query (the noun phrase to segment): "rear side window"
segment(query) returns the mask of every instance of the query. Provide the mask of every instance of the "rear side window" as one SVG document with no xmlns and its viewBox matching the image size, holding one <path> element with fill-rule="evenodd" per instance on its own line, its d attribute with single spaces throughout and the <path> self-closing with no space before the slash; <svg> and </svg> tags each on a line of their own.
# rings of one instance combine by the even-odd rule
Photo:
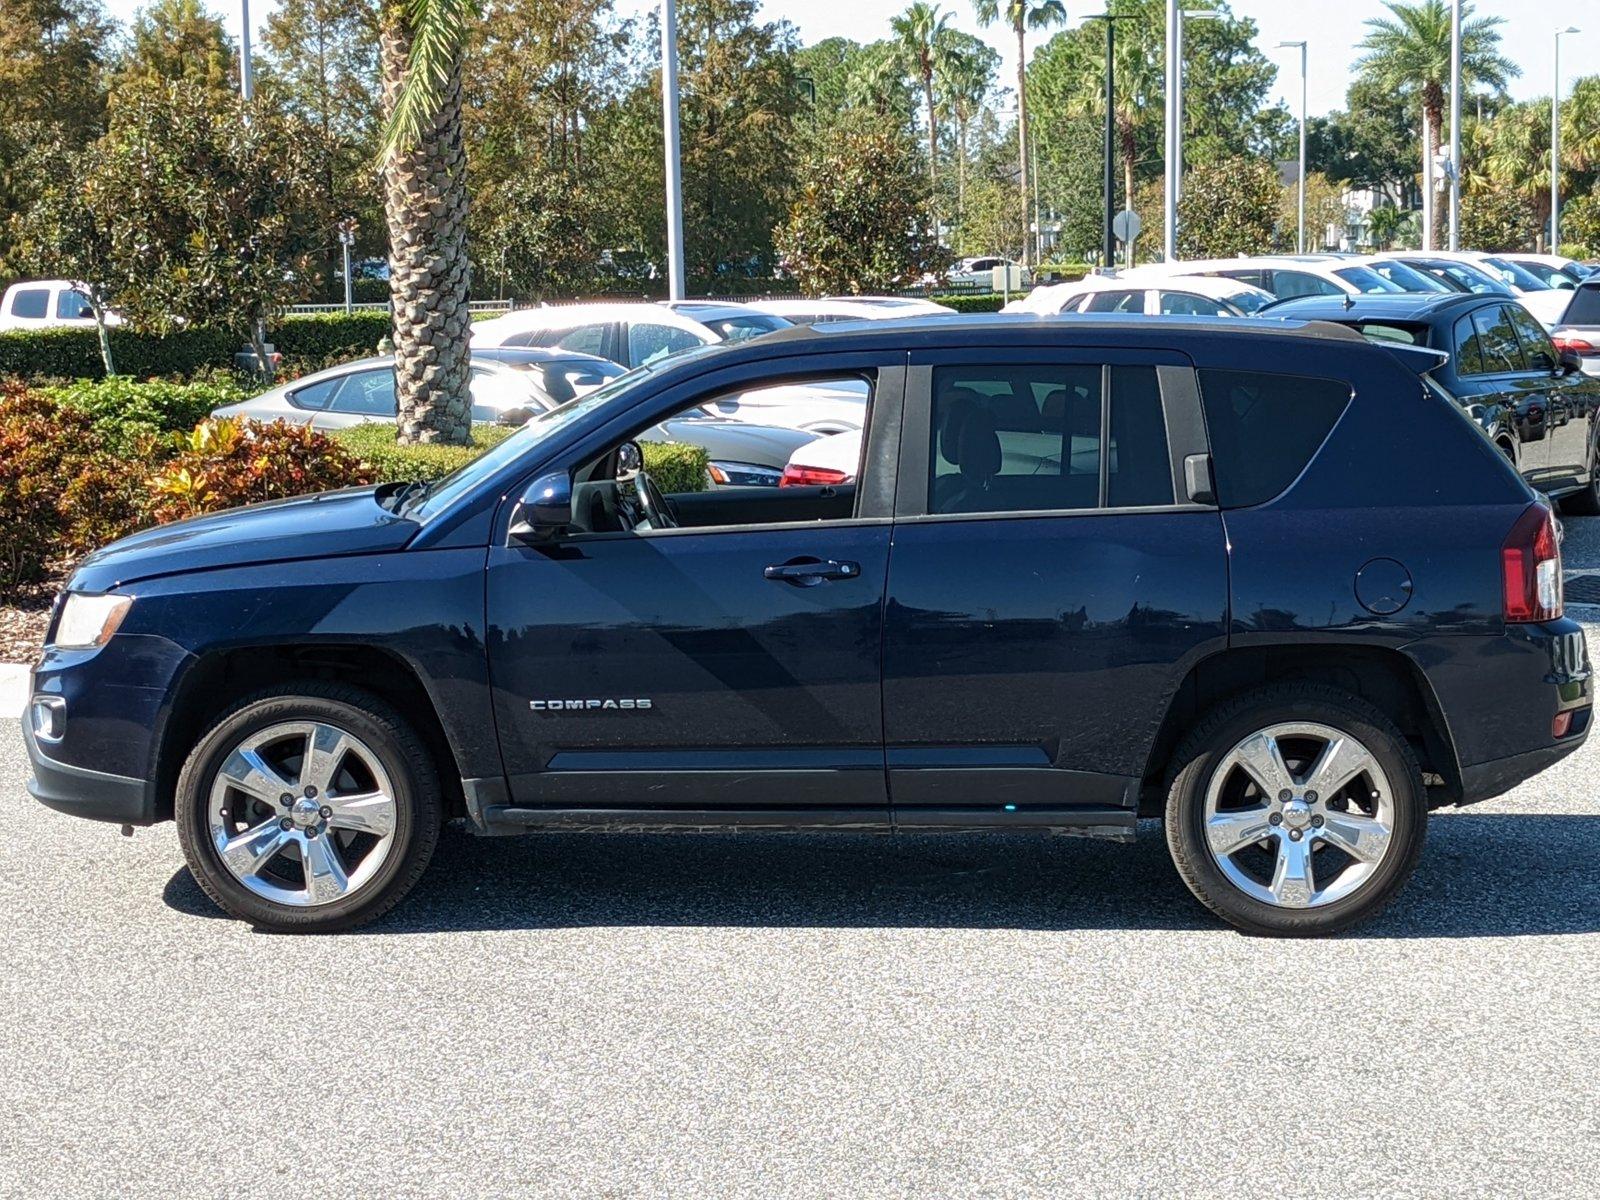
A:
<svg viewBox="0 0 1600 1200">
<path fill-rule="evenodd" d="M 346 414 L 381 417 L 395 417 L 397 412 L 394 371 L 389 367 L 381 370 L 360 372 L 349 375 L 329 407 L 330 411 Z M 303 399 L 298 393 L 295 400 L 299 402 Z"/>
<path fill-rule="evenodd" d="M 1109 290 L 1092 294 L 1082 310 L 1086 312 L 1127 313 L 1144 313 L 1144 290 Z"/>
<path fill-rule="evenodd" d="M 64 290 L 57 296 L 56 315 L 58 319 L 76 320 L 93 318 L 93 310 L 87 296 L 75 289 Z"/>
<path fill-rule="evenodd" d="M 1563 323 L 1575 325 L 1600 325 L 1600 286 L 1585 284 L 1574 293 L 1563 317 Z"/>
<path fill-rule="evenodd" d="M 1219 301 L 1189 293 L 1164 291 L 1159 293 L 1159 311 L 1164 315 L 1192 315 L 1218 317 L 1231 315 L 1231 310 Z"/>
<path fill-rule="evenodd" d="M 1454 327 L 1454 338 L 1456 345 L 1458 373 L 1464 376 L 1481 374 L 1485 371 L 1477 330 L 1470 315 L 1459 319 Z"/>
<path fill-rule="evenodd" d="M 1340 295 L 1341 291 L 1338 286 L 1329 281 L 1309 273 L 1289 270 L 1278 269 L 1273 272 L 1273 290 L 1280 299 L 1285 299 L 1305 296 Z"/>
<path fill-rule="evenodd" d="M 929 513 L 940 514 L 1095 510 L 1102 507 L 1143 507 L 1173 504 L 1171 466 L 1159 387 L 1154 367 L 1085 365 L 946 367 L 935 370 L 932 439 L 930 450 Z"/>
<path fill-rule="evenodd" d="M 11 315 L 18 318 L 31 319 L 44 319 L 47 315 L 50 292 L 46 289 L 26 289 L 14 293 L 12 302 Z"/>
<path fill-rule="evenodd" d="M 344 380 L 345 376 L 336 376 L 297 389 L 288 393 L 288 398 L 293 406 L 306 410 L 321 411 L 327 408 L 329 402 Z"/>
<path fill-rule="evenodd" d="M 1521 306 L 1507 306 L 1504 310 L 1510 318 L 1520 337 L 1525 361 L 1529 370 L 1554 370 L 1559 363 L 1553 344 L 1538 321 Z"/>
<path fill-rule="evenodd" d="M 1479 339 L 1479 344 L 1485 371 L 1492 373 L 1518 372 L 1525 369 L 1520 342 L 1505 306 L 1475 311 L 1472 315 Z"/>
<path fill-rule="evenodd" d="M 1198 378 L 1212 447 L 1219 504 L 1226 509 L 1261 504 L 1279 495 L 1299 476 L 1347 407 L 1352 394 L 1348 382 L 1265 373 L 1201 369 Z"/>
</svg>

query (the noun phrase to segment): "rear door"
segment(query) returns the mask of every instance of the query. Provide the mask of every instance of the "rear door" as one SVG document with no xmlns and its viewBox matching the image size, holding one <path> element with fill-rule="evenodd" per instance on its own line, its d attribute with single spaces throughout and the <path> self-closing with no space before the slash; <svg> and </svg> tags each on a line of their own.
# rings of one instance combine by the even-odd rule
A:
<svg viewBox="0 0 1600 1200">
<path fill-rule="evenodd" d="M 1222 523 L 1207 497 L 1191 500 L 1184 469 L 1191 455 L 1203 481 L 1205 441 L 1192 368 L 1180 354 L 1156 352 L 990 348 L 914 354 L 908 381 L 885 623 L 884 720 L 891 795 L 897 824 L 905 826 L 1003 822 L 1115 826 L 1130 819 L 1144 762 L 1167 705 L 1193 661 L 1225 641 L 1227 574 Z"/>
<path fill-rule="evenodd" d="M 1593 383 L 1581 374 L 1565 375 L 1560 372 L 1559 359 L 1551 339 L 1539 322 L 1519 304 L 1505 306 L 1506 314 L 1514 326 L 1521 342 L 1528 384 L 1542 391 L 1546 402 L 1548 488 L 1555 493 L 1575 489 L 1586 483 L 1588 479 L 1595 399 Z"/>
</svg>

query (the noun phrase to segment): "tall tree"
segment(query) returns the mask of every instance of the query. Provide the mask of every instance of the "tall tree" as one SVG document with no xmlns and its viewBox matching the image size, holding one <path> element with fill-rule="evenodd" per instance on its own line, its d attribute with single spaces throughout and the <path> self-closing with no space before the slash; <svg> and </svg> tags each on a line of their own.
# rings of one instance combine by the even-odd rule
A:
<svg viewBox="0 0 1600 1200">
<path fill-rule="evenodd" d="M 992 90 L 999 61 L 998 53 L 977 39 L 953 30 L 936 64 L 936 82 L 941 104 L 955 126 L 957 174 L 957 220 L 964 214 L 968 157 L 968 134 L 971 121 L 985 103 Z"/>
<path fill-rule="evenodd" d="M 379 23 L 385 133 L 381 154 L 386 222 L 388 229 L 399 431 L 400 441 L 466 443 L 470 440 L 469 343 L 466 158 L 462 126 L 462 70 L 464 50 L 476 9 L 476 0 L 380 0 Z"/>
<path fill-rule="evenodd" d="M 179 81 L 203 85 L 218 99 L 237 90 L 238 57 L 220 19 L 207 9 L 201 0 L 155 0 L 139 10 L 133 23 L 127 48 L 117 67 L 113 98 L 114 103 L 132 89 Z"/>
<path fill-rule="evenodd" d="M 1356 71 L 1378 85 L 1409 98 L 1426 121 L 1427 136 L 1421 148 L 1424 161 L 1437 156 L 1440 143 L 1446 92 L 1451 73 L 1452 22 L 1451 6 L 1443 0 L 1422 0 L 1418 3 L 1387 0 L 1390 16 L 1367 20 L 1368 33 L 1359 48 L 1367 53 L 1356 62 Z M 1472 4 L 1462 2 L 1461 76 L 1464 91 L 1485 87 L 1498 91 L 1521 70 L 1499 53 L 1501 17 L 1472 17 Z M 1440 211 L 1445 194 L 1442 186 L 1434 196 L 1435 211 Z"/>
<path fill-rule="evenodd" d="M 986 27 L 1003 19 L 1015 35 L 1018 56 L 1017 75 L 1018 117 L 1017 121 L 1020 205 L 1024 231 L 1022 258 L 1025 265 L 1029 261 L 1028 240 L 1026 234 L 1030 204 L 1028 161 L 1030 143 L 1028 135 L 1026 35 L 1027 30 L 1039 30 L 1064 23 L 1067 11 L 1061 0 L 972 0 L 979 23 Z"/>
<path fill-rule="evenodd" d="M 935 226 L 938 222 L 937 205 L 938 119 L 934 88 L 936 66 L 946 51 L 950 16 L 940 11 L 938 5 L 916 0 L 904 12 L 891 18 L 891 28 L 904 59 L 921 85 L 928 124 L 928 151 L 929 191 Z"/>
</svg>

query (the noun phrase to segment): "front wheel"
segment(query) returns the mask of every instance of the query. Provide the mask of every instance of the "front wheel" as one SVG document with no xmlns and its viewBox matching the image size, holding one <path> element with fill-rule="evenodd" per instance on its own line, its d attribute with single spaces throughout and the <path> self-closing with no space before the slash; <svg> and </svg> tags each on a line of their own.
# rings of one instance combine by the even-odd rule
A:
<svg viewBox="0 0 1600 1200">
<path fill-rule="evenodd" d="M 441 805 L 436 769 L 423 742 L 399 714 L 374 696 L 352 688 L 311 681 L 250 696 L 220 716 L 191 753 L 179 777 L 175 801 L 179 838 L 191 871 L 203 890 L 225 911 L 256 926 L 283 932 L 326 932 L 354 927 L 387 912 L 412 888 L 430 859 L 439 833 Z"/>
<path fill-rule="evenodd" d="M 1426 794 L 1416 758 L 1398 730 L 1375 707 L 1336 689 L 1310 683 L 1264 688 L 1226 703 L 1207 716 L 1180 748 L 1166 811 L 1166 836 L 1175 865 L 1194 895 L 1223 919 L 1249 933 L 1307 936 L 1335 932 L 1375 916 L 1406 883 L 1421 851 L 1427 820 Z"/>
</svg>

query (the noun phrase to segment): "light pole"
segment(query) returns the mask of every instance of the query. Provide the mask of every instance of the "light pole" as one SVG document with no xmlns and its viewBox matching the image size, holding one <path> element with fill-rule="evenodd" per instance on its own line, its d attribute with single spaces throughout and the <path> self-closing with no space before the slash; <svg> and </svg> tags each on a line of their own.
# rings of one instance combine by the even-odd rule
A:
<svg viewBox="0 0 1600 1200">
<path fill-rule="evenodd" d="M 240 74 L 241 96 L 244 101 L 249 102 L 253 100 L 254 92 L 254 81 L 251 46 L 251 37 L 249 7 L 249 0 L 241 0 L 241 47 Z"/>
<path fill-rule="evenodd" d="M 1449 223 L 1448 248 L 1452 251 L 1459 251 L 1460 199 L 1460 165 L 1462 14 L 1462 0 L 1452 0 L 1451 67 L 1451 124 L 1449 158 Z"/>
<path fill-rule="evenodd" d="M 1551 135 L 1552 143 L 1551 184 L 1550 253 L 1559 255 L 1560 169 L 1560 99 L 1561 87 L 1560 64 L 1560 41 L 1563 34 L 1575 34 L 1581 31 L 1571 26 L 1556 30 L 1554 38 L 1554 68 Z"/>
<path fill-rule="evenodd" d="M 676 25 L 675 0 L 662 0 L 662 76 L 669 297 L 680 301 L 685 295 L 683 240 L 683 212 L 678 101 Z"/>
<path fill-rule="evenodd" d="M 1305 218 L 1306 168 L 1307 72 L 1307 41 L 1280 41 L 1278 48 L 1298 48 L 1300 53 L 1301 94 L 1299 116 L 1299 154 L 1297 251 L 1302 254 L 1306 252 L 1306 223 Z"/>
<path fill-rule="evenodd" d="M 1085 21 L 1104 20 L 1106 32 L 1105 81 L 1104 161 L 1103 186 L 1104 201 L 1103 266 L 1107 271 L 1115 267 L 1115 244 L 1114 219 L 1116 214 L 1114 176 L 1115 122 L 1114 55 L 1115 51 L 1114 24 L 1117 20 L 1133 19 L 1131 14 L 1118 15 L 1108 11 L 1087 16 Z"/>
<path fill-rule="evenodd" d="M 1185 27 L 1188 20 L 1221 19 L 1221 13 L 1207 9 L 1176 9 L 1169 9 L 1169 95 L 1166 188 L 1165 256 L 1169 262 L 1176 259 L 1177 213 L 1183 171 Z M 1175 20 L 1170 14 L 1175 11 Z"/>
<path fill-rule="evenodd" d="M 338 235 L 342 250 L 344 297 L 344 310 L 347 315 L 353 310 L 353 290 L 351 252 L 356 239 L 357 223 L 354 217 L 346 217 L 338 223 Z"/>
</svg>

